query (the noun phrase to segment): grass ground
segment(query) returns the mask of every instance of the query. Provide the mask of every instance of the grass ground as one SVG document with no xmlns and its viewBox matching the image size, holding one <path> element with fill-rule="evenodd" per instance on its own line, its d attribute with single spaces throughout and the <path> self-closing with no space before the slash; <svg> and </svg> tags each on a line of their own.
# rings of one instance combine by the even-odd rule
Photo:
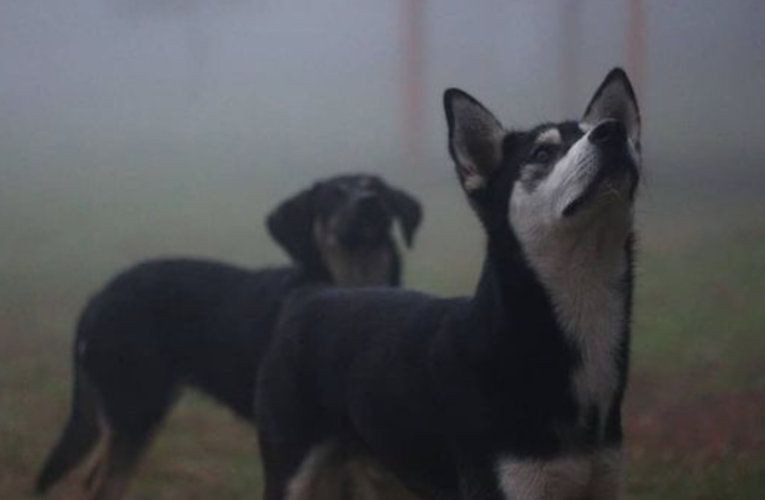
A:
<svg viewBox="0 0 765 500">
<path fill-rule="evenodd" d="M 765 345 L 765 204 L 755 196 L 731 195 L 713 202 L 675 195 L 677 191 L 653 194 L 640 218 L 643 226 L 636 302 L 632 378 L 625 414 L 628 440 L 627 499 L 710 500 L 758 500 L 765 497 Z M 243 261 L 270 261 L 277 253 L 265 249 L 253 257 L 239 250 L 242 239 L 233 240 L 225 234 L 238 234 L 251 222 L 249 216 L 221 217 L 222 222 L 195 229 L 189 220 L 157 219 L 140 224 L 128 219 L 115 221 L 108 211 L 121 201 L 103 200 L 101 212 L 75 204 L 57 214 L 58 199 L 48 200 L 42 209 L 4 222 L 4 233 L 13 236 L 0 242 L 0 297 L 4 309 L 0 322 L 0 499 L 10 500 L 28 499 L 34 475 L 60 429 L 69 406 L 71 327 L 88 292 L 123 265 L 140 258 L 178 248 Z M 131 498 L 165 500 L 215 498 L 220 500 L 257 498 L 261 476 L 253 430 L 202 396 L 190 394 L 183 398 L 150 452 L 131 491 Z M 437 190 L 427 194 L 428 219 L 417 251 L 410 256 L 408 281 L 416 287 L 446 293 L 470 290 L 480 249 L 467 235 L 454 238 L 446 232 L 469 218 L 466 210 L 447 208 L 460 201 L 454 192 Z M 60 486 L 52 498 L 70 498 L 78 492 L 79 475 Z M 172 236 L 152 230 L 165 225 L 176 227 Z M 203 199 L 200 207 L 183 206 L 183 211 L 206 210 Z M 447 248 L 437 245 L 446 238 L 455 243 Z M 16 214 L 24 198 L 19 195 Z"/>
</svg>

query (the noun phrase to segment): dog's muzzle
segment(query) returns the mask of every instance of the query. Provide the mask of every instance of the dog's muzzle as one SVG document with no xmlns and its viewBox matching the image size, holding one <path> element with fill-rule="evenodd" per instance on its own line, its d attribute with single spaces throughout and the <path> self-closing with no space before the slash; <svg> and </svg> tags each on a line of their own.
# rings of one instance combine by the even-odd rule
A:
<svg viewBox="0 0 765 500">
<path fill-rule="evenodd" d="M 339 237 L 342 246 L 350 250 L 376 247 L 385 241 L 388 236 L 392 221 L 387 208 L 379 197 L 374 194 L 362 194 L 350 201 L 341 225 Z"/>
<path fill-rule="evenodd" d="M 610 185 L 626 183 L 626 196 L 632 201 L 639 179 L 639 172 L 635 159 L 630 151 L 630 146 L 626 129 L 623 123 L 616 120 L 604 120 L 596 125 L 587 135 L 587 139 L 597 152 L 598 169 L 587 188 L 572 202 L 564 209 L 563 216 L 569 217 L 593 200 L 606 182 Z"/>
</svg>

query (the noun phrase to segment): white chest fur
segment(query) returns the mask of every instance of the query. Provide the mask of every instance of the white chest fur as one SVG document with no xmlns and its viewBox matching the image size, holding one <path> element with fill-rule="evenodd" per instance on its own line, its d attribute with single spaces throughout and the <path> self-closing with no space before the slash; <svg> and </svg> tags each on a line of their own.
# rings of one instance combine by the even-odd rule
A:
<svg viewBox="0 0 765 500">
<path fill-rule="evenodd" d="M 590 271 L 584 271 L 575 265 L 560 274 L 559 283 L 550 290 L 557 313 L 564 329 L 581 354 L 581 365 L 574 374 L 573 389 L 578 402 L 584 409 L 593 406 L 597 409 L 601 430 L 616 391 L 618 380 L 618 369 L 616 358 L 625 318 L 624 301 L 618 278 L 586 276 Z"/>
<path fill-rule="evenodd" d="M 558 321 L 572 344 L 576 346 L 582 357 L 582 363 L 573 376 L 572 389 L 580 407 L 586 410 L 592 407 L 597 409 L 601 432 L 618 384 L 617 356 L 626 314 L 624 291 L 622 281 L 628 265 L 624 249 L 627 232 L 611 228 L 629 226 L 612 222 L 601 229 L 591 228 L 586 231 L 562 231 L 556 234 L 544 233 L 537 227 L 527 227 L 528 231 L 522 237 L 527 257 L 550 295 Z M 516 228 L 524 229 L 524 224 L 516 224 Z M 586 418 L 586 411 L 580 417 Z"/>
<path fill-rule="evenodd" d="M 506 500 L 617 500 L 621 495 L 622 472 L 621 461 L 621 452 L 617 449 L 604 449 L 590 454 L 567 456 L 545 461 L 537 460 L 521 460 L 510 457 L 500 458 L 496 464 L 496 472 L 499 488 Z"/>
</svg>

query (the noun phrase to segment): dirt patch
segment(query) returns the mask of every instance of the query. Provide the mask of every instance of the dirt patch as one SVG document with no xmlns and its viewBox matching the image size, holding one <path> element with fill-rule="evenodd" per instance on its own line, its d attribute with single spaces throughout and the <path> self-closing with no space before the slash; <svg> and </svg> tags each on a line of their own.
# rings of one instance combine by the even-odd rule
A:
<svg viewBox="0 0 765 500">
<path fill-rule="evenodd" d="M 624 413 L 628 455 L 637 460 L 648 458 L 669 463 L 684 462 L 699 465 L 747 457 L 751 453 L 765 451 L 765 389 L 711 389 L 715 385 L 708 382 L 709 373 L 698 372 L 664 380 L 642 375 L 634 376 L 627 399 Z"/>
</svg>

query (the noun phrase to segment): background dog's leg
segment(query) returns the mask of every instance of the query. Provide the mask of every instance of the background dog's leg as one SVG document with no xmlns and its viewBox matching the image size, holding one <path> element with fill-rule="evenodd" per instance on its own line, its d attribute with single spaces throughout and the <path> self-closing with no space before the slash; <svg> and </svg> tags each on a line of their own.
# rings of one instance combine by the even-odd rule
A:
<svg viewBox="0 0 765 500">
<path fill-rule="evenodd" d="M 178 396 L 178 389 L 174 379 L 166 373 L 161 365 L 152 365 L 147 362 L 140 366 L 136 363 L 121 371 L 118 378 L 114 373 L 111 365 L 98 365 L 99 371 L 93 379 L 100 382 L 99 391 L 103 414 L 101 425 L 104 445 L 86 480 L 86 487 L 91 493 L 88 498 L 92 500 L 117 500 L 123 497 L 126 486 L 144 452 L 150 443 L 155 431 L 164 419 Z"/>
<path fill-rule="evenodd" d="M 99 484 L 101 477 L 104 471 L 104 464 L 108 448 L 108 438 L 103 440 L 93 460 L 92 459 L 87 468 L 87 474 L 84 483 L 85 489 L 88 491 L 93 491 L 96 485 Z"/>
<path fill-rule="evenodd" d="M 508 492 L 502 485 L 502 471 L 498 471 L 494 466 L 489 454 L 478 450 L 457 449 L 454 455 L 459 477 L 459 500 L 542 500 L 546 497 L 525 496 L 518 490 Z"/>
<path fill-rule="evenodd" d="M 338 445 L 330 444 L 324 444 L 313 449 L 289 483 L 287 500 L 378 500 L 379 497 L 361 464 L 357 463 L 344 448 Z"/>
<path fill-rule="evenodd" d="M 339 446 L 325 445 L 316 448 L 305 460 L 289 482 L 287 500 L 418 500 L 417 496 L 392 474 L 385 470 L 375 461 L 365 456 L 356 455 Z"/>
<path fill-rule="evenodd" d="M 266 463 L 266 500 L 353 500 L 350 478 L 346 471 L 342 450 L 333 444 L 315 445 L 300 452 L 293 447 L 292 459 L 288 459 L 284 451 L 290 447 L 280 447 L 276 454 L 266 452 L 265 456 L 269 457 Z"/>
<path fill-rule="evenodd" d="M 294 476 L 300 475 L 301 463 L 308 454 L 307 449 L 295 448 L 291 446 L 282 444 L 277 445 L 268 443 L 266 439 L 261 438 L 260 446 L 264 461 L 265 487 L 264 500 L 286 500 L 288 497 L 288 492 Z"/>
<path fill-rule="evenodd" d="M 100 477 L 103 472 L 103 457 L 99 454 L 98 458 L 90 465 L 85 481 L 85 487 L 88 491 L 92 491 L 98 482 Z"/>
<path fill-rule="evenodd" d="M 373 465 L 368 463 L 362 459 L 350 459 L 344 467 L 349 477 L 352 500 L 382 500 L 386 498 L 384 489 L 385 485 L 385 479 L 382 474 L 373 469 Z"/>
<path fill-rule="evenodd" d="M 93 487 L 90 500 L 119 500 L 123 498 L 126 488 L 140 458 L 146 447 L 148 439 L 137 441 L 124 435 L 112 433 L 109 437 L 103 454 L 94 468 Z"/>
<path fill-rule="evenodd" d="M 420 498 L 392 473 L 372 458 L 363 455 L 349 459 L 345 468 L 351 483 L 353 500 L 416 500 Z"/>
</svg>

